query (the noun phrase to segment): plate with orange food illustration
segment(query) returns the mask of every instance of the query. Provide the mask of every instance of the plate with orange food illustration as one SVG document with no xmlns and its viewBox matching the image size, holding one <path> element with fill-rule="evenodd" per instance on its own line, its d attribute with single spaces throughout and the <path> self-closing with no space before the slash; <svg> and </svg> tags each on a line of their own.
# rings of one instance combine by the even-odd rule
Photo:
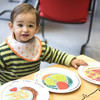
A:
<svg viewBox="0 0 100 100">
<path fill-rule="evenodd" d="M 19 80 L 15 81 L 12 81 L 5 84 L 0 87 L 0 100 L 49 100 L 49 94 L 48 90 L 43 87 L 39 84 L 33 81 L 29 80 Z"/>
<path fill-rule="evenodd" d="M 88 63 L 88 66 L 81 66 L 78 68 L 78 72 L 81 77 L 87 81 L 90 82 L 94 84 L 100 85 L 100 63 L 96 63 L 92 62 L 93 63 Z"/>
<path fill-rule="evenodd" d="M 52 68 L 46 68 L 42 69 L 36 73 L 34 78 L 36 78 L 34 79 L 44 87 L 48 89 L 48 91 L 58 93 L 68 93 L 74 91 L 80 87 L 81 83 L 80 78 L 79 79 L 78 75 L 71 71 L 63 68 L 59 68 L 56 67 Z"/>
</svg>

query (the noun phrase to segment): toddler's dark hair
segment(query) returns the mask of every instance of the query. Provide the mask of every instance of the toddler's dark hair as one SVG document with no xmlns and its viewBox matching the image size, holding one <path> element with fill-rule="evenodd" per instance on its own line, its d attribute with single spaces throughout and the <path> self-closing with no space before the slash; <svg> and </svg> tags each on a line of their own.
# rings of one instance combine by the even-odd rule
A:
<svg viewBox="0 0 100 100">
<path fill-rule="evenodd" d="M 16 19 L 16 16 L 20 14 L 31 13 L 36 15 L 36 25 L 38 26 L 40 22 L 40 17 L 38 11 L 31 5 L 27 3 L 23 3 L 25 4 L 21 4 L 15 7 L 12 12 L 10 18 L 10 20 L 13 24 L 15 17 Z"/>
</svg>

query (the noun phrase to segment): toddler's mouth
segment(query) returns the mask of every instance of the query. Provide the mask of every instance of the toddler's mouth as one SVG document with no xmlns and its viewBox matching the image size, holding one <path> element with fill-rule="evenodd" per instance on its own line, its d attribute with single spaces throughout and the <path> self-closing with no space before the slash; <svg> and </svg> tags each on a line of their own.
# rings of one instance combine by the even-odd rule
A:
<svg viewBox="0 0 100 100">
<path fill-rule="evenodd" d="M 23 37 L 25 37 L 29 36 L 29 34 L 22 34 Z"/>
</svg>

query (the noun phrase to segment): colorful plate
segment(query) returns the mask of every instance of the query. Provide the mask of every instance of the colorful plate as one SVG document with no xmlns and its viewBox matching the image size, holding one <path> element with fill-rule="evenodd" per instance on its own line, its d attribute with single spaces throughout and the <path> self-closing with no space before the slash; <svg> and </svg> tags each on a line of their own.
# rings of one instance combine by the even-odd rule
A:
<svg viewBox="0 0 100 100">
<path fill-rule="evenodd" d="M 16 100 L 14 99 L 19 100 L 34 100 L 31 98 L 36 98 L 36 100 L 49 100 L 49 94 L 48 90 L 43 87 L 38 83 L 33 81 L 27 80 L 15 80 L 17 81 L 12 81 L 5 84 L 0 87 L 0 100 Z"/>
<path fill-rule="evenodd" d="M 100 63 L 95 63 L 91 62 L 93 63 L 88 63 L 88 66 L 81 66 L 78 68 L 78 72 L 81 77 L 87 81 L 92 83 L 95 84 L 100 85 Z"/>
<path fill-rule="evenodd" d="M 57 68 L 55 67 L 53 68 L 45 68 L 37 72 L 34 77 L 35 81 L 36 81 L 42 85 L 42 86 L 47 88 L 49 90 L 47 91 L 58 93 L 66 93 L 74 91 L 80 87 L 81 83 L 80 79 L 77 74 L 73 73 L 73 72 L 66 69 L 61 68 Z"/>
</svg>

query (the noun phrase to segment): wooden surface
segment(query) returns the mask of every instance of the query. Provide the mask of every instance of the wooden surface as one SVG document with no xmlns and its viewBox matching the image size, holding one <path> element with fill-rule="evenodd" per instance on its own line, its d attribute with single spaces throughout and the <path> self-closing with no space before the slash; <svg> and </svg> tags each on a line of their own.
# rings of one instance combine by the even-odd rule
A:
<svg viewBox="0 0 100 100">
<path fill-rule="evenodd" d="M 90 83 L 83 79 L 79 76 L 81 80 L 81 84 L 80 88 L 73 92 L 69 93 L 64 93 L 60 94 L 58 93 L 59 94 L 55 93 L 50 93 L 50 99 L 48 100 L 100 100 L 100 86 Z M 78 75 L 78 70 L 72 67 L 67 67 L 63 65 L 56 64 L 56 65 L 50 67 L 55 67 L 64 68 L 70 70 L 74 72 Z M 81 55 L 77 57 L 80 59 L 82 59 L 86 61 L 87 62 L 99 62 L 95 60 L 86 56 L 82 55 Z M 32 74 L 21 78 L 20 79 L 34 80 L 34 75 L 35 73 Z"/>
</svg>

